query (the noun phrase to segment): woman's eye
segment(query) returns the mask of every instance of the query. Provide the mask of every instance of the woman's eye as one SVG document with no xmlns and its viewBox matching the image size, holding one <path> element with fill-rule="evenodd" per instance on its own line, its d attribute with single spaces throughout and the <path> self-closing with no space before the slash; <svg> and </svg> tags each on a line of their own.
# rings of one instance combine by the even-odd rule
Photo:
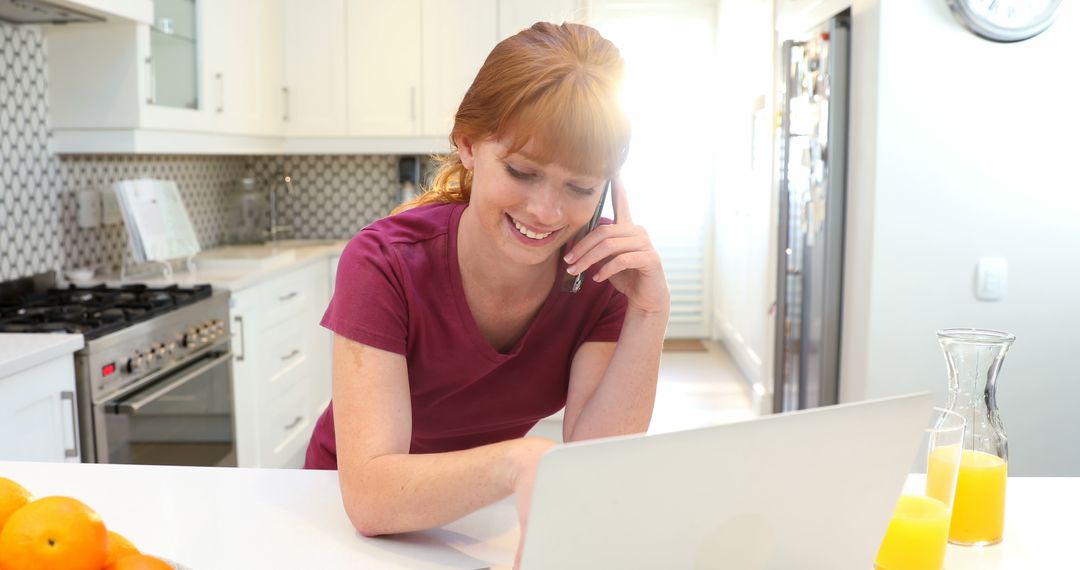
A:
<svg viewBox="0 0 1080 570">
<path fill-rule="evenodd" d="M 508 164 L 507 163 L 506 169 L 509 174 L 516 179 L 525 180 L 531 179 L 534 175 L 530 173 L 523 172 L 515 169 Z"/>
<path fill-rule="evenodd" d="M 594 192 L 594 188 L 583 188 L 572 185 L 567 185 L 574 193 L 586 196 L 592 195 Z"/>
</svg>

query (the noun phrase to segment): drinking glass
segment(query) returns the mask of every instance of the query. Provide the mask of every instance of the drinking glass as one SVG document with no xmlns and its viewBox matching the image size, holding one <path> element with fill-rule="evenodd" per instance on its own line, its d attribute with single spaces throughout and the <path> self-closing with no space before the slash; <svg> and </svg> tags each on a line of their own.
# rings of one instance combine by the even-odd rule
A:
<svg viewBox="0 0 1080 570">
<path fill-rule="evenodd" d="M 876 570 L 939 570 L 943 567 L 960 463 L 966 419 L 958 413 L 935 407 L 916 461 L 917 471 L 927 473 L 925 477 L 909 477 L 899 498 L 875 562 Z"/>
</svg>

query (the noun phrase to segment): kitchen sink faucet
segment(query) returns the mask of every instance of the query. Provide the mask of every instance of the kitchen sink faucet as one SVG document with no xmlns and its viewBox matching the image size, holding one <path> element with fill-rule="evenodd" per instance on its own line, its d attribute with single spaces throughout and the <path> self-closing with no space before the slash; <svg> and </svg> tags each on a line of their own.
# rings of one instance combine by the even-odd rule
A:
<svg viewBox="0 0 1080 570">
<path fill-rule="evenodd" d="M 278 173 L 273 176 L 269 185 L 269 204 L 270 216 L 269 227 L 266 233 L 270 243 L 276 242 L 279 234 L 292 232 L 291 226 L 287 225 L 278 225 L 277 220 L 277 193 L 279 184 L 283 185 L 287 195 L 292 196 L 297 193 L 290 175 L 286 173 Z"/>
</svg>

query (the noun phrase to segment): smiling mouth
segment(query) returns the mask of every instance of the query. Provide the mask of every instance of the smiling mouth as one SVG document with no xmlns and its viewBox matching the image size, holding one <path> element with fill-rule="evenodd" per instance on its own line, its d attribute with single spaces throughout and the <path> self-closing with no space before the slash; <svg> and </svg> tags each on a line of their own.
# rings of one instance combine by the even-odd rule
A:
<svg viewBox="0 0 1080 570">
<path fill-rule="evenodd" d="M 555 231 L 549 232 L 538 233 L 530 230 L 511 216 L 508 215 L 515 228 L 523 235 L 534 240 L 542 240 L 551 235 Z"/>
</svg>

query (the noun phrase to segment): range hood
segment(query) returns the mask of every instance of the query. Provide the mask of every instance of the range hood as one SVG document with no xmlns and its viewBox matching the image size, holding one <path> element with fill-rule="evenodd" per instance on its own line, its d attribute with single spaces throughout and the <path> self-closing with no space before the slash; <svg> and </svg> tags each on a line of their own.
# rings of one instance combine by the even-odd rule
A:
<svg viewBox="0 0 1080 570">
<path fill-rule="evenodd" d="M 55 3 L 42 0 L 0 0 L 0 21 L 16 24 L 60 24 L 74 22 L 103 22 L 105 18 L 83 12 Z"/>
</svg>

